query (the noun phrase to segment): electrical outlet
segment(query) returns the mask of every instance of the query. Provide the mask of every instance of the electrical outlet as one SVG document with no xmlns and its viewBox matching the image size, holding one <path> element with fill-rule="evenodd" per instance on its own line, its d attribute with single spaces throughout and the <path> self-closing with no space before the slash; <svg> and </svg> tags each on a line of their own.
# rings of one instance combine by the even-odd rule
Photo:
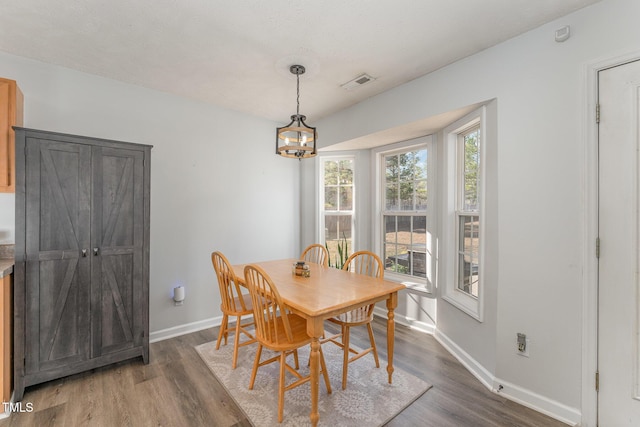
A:
<svg viewBox="0 0 640 427">
<path fill-rule="evenodd" d="M 517 343 L 516 352 L 518 354 L 527 357 L 529 357 L 529 340 L 524 333 L 517 333 L 517 338 L 516 345 Z"/>
</svg>

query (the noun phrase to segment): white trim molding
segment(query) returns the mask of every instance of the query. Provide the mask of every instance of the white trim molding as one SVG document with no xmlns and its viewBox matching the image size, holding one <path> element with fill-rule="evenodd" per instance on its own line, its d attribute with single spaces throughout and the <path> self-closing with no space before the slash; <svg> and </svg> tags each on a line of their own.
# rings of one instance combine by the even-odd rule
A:
<svg viewBox="0 0 640 427">
<path fill-rule="evenodd" d="M 222 321 L 222 316 L 218 316 L 216 317 L 210 318 L 194 322 L 156 331 L 151 332 L 149 338 L 151 343 L 157 342 L 194 332 L 214 327 L 220 326 Z"/>
<path fill-rule="evenodd" d="M 439 343 L 448 351 L 472 374 L 486 387 L 493 392 L 502 396 L 510 400 L 572 426 L 576 426 L 580 424 L 582 415 L 578 408 L 572 408 L 534 392 L 502 380 L 491 373 L 447 336 L 437 329 L 434 336 Z"/>
<path fill-rule="evenodd" d="M 444 129 L 444 154 L 445 160 L 442 166 L 445 178 L 440 187 L 442 192 L 441 203 L 441 211 L 443 228 L 440 259 L 442 263 L 442 299 L 454 306 L 478 321 L 483 322 L 485 274 L 484 261 L 485 245 L 485 229 L 486 217 L 485 213 L 486 159 L 487 111 L 486 106 L 483 106 L 453 123 Z M 458 289 L 458 237 L 459 227 L 457 214 L 459 193 L 458 189 L 460 169 L 458 163 L 460 156 L 458 149 L 458 139 L 461 132 L 476 124 L 480 124 L 480 182 L 479 189 L 480 209 L 478 213 L 480 218 L 479 233 L 480 244 L 479 251 L 479 286 L 477 298 Z"/>
<path fill-rule="evenodd" d="M 583 269 L 582 320 L 582 395 L 581 399 L 582 413 L 581 427 L 597 427 L 597 393 L 595 389 L 595 374 L 598 368 L 597 360 L 598 346 L 598 263 L 595 253 L 595 243 L 598 236 L 598 128 L 595 118 L 598 99 L 598 71 L 640 59 L 640 51 L 632 51 L 618 54 L 612 57 L 603 58 L 584 64 L 581 68 L 582 92 L 582 105 L 580 135 L 585 144 L 583 152 L 583 174 L 582 178 L 584 191 L 583 222 Z"/>
</svg>

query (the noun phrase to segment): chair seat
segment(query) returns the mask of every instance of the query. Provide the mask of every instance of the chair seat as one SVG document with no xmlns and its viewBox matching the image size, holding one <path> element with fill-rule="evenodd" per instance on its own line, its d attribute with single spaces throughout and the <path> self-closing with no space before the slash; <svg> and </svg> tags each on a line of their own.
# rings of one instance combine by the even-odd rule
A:
<svg viewBox="0 0 640 427">
<path fill-rule="evenodd" d="M 282 317 L 276 317 L 277 327 L 277 334 L 275 334 L 275 326 L 270 325 L 272 340 L 269 342 L 259 340 L 264 347 L 276 351 L 286 351 L 300 347 L 311 343 L 311 339 L 306 332 L 306 327 L 307 323 L 305 319 L 295 314 L 288 314 L 288 319 L 292 335 L 292 339 L 290 342 L 287 338 Z"/>
<path fill-rule="evenodd" d="M 232 316 L 242 316 L 250 314 L 253 314 L 253 309 L 251 297 L 249 294 L 244 294 L 239 297 L 235 297 L 233 300 L 233 305 L 237 310 L 226 309 L 223 304 L 221 307 L 221 311 L 225 314 Z M 240 300 L 242 299 L 244 302 L 245 310 L 241 310 L 242 306 Z"/>
<path fill-rule="evenodd" d="M 356 326 L 368 323 L 372 321 L 372 311 L 370 312 L 367 307 L 363 307 L 339 315 L 332 318 L 326 319 L 331 322 L 342 325 Z"/>
</svg>

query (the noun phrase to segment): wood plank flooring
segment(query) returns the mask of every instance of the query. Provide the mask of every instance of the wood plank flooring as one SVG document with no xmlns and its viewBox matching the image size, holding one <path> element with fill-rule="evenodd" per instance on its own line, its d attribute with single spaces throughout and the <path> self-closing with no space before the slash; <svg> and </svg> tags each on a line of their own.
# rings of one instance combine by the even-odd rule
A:
<svg viewBox="0 0 640 427">
<path fill-rule="evenodd" d="M 240 410 L 199 357 L 193 346 L 216 339 L 218 328 L 213 328 L 151 344 L 149 365 L 145 365 L 138 359 L 26 388 L 23 403 L 31 402 L 34 412 L 14 413 L 7 419 L 0 420 L 0 427 L 65 426 L 134 426 L 190 426 L 240 427 L 251 426 Z M 506 399 L 489 391 L 431 336 L 397 325 L 394 364 L 432 384 L 432 388 L 386 425 L 392 427 L 419 426 L 448 427 L 483 426 L 552 427 L 566 425 Z M 386 322 L 377 318 L 373 325 L 381 357 L 386 360 Z M 367 344 L 366 328 L 352 328 L 352 342 L 360 347 Z M 251 351 L 251 347 L 243 347 L 239 351 Z"/>
</svg>

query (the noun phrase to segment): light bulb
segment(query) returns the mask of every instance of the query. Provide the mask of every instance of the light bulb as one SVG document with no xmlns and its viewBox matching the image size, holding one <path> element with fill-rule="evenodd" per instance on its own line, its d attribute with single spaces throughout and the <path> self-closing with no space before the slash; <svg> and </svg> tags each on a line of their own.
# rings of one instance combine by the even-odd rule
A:
<svg viewBox="0 0 640 427">
<path fill-rule="evenodd" d="M 307 136 L 305 135 L 303 135 L 302 138 L 301 145 L 304 146 L 306 144 L 307 140 Z"/>
<path fill-rule="evenodd" d="M 285 139 L 285 145 L 289 145 L 289 139 L 287 136 Z"/>
</svg>

